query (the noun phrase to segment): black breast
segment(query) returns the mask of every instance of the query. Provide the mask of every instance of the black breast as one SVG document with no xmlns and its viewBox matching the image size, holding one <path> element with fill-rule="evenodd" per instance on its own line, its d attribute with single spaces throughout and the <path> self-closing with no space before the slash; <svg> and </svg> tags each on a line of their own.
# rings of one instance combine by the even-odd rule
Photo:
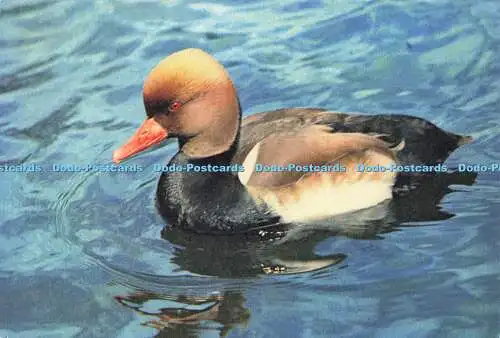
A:
<svg viewBox="0 0 500 338">
<path fill-rule="evenodd" d="M 179 226 L 198 233 L 223 234 L 247 232 L 261 227 L 279 223 L 279 217 L 271 212 L 264 206 L 257 205 L 240 182 L 235 173 L 219 173 L 209 172 L 201 173 L 180 171 L 182 172 L 166 172 L 162 173 L 157 190 L 157 206 L 164 219 L 173 226 Z M 189 159 L 180 152 L 171 161 L 168 165 L 175 164 L 181 166 L 191 164 L 198 165 L 217 164 L 217 159 L 213 158 L 195 161 Z"/>
</svg>

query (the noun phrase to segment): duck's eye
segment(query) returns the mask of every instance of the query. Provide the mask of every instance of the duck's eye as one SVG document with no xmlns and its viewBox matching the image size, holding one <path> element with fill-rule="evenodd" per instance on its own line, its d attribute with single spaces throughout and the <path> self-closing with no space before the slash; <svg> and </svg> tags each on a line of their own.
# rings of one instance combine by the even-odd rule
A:
<svg viewBox="0 0 500 338">
<path fill-rule="evenodd" d="M 168 107 L 168 111 L 171 112 L 173 112 L 177 110 L 181 107 L 181 103 L 179 101 L 175 101 L 171 103 L 170 103 Z"/>
</svg>

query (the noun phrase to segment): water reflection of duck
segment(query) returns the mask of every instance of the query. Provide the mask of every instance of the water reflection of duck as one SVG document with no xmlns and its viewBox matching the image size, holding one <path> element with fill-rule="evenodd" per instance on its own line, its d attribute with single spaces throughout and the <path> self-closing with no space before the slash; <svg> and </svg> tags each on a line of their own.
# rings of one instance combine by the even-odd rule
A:
<svg viewBox="0 0 500 338">
<path fill-rule="evenodd" d="M 400 115 L 363 115 L 334 113 L 319 109 L 294 108 L 262 113 L 241 119 L 241 111 L 236 90 L 225 69 L 211 56 L 199 49 L 188 49 L 170 55 L 151 71 L 144 84 L 144 97 L 147 119 L 132 138 L 113 154 L 114 161 L 118 162 L 170 137 L 178 137 L 180 150 L 169 163 L 184 169 L 177 172 L 163 172 L 157 191 L 157 204 L 161 213 L 168 222 L 199 233 L 237 233 L 283 223 L 308 223 L 374 206 L 393 197 L 393 188 L 397 178 L 397 172 L 356 171 L 357 164 L 388 167 L 399 164 L 433 165 L 443 162 L 458 146 L 470 142 L 471 137 L 451 134 L 420 118 Z M 310 165 L 340 167 L 346 170 L 322 172 L 322 168 L 307 169 L 314 172 L 304 173 L 303 168 Z M 270 172 L 259 172 L 254 169 L 257 164 L 280 169 Z M 245 172 L 222 172 L 237 164 L 245 166 Z"/>
<path fill-rule="evenodd" d="M 233 291 L 227 291 L 221 294 L 217 294 L 206 296 L 174 296 L 151 292 L 136 292 L 126 296 L 115 296 L 115 299 L 121 304 L 143 315 L 151 316 L 157 318 L 144 322 L 142 325 L 154 328 L 160 332 L 154 337 L 197 337 L 201 329 L 211 328 L 220 332 L 220 337 L 224 337 L 235 325 L 246 325 L 250 317 L 250 312 L 244 305 L 245 299 L 241 292 Z M 168 303 L 168 306 L 152 309 L 149 307 L 146 311 L 147 303 L 154 300 L 158 303 Z M 204 322 L 214 324 L 207 324 L 207 327 L 202 327 Z"/>
</svg>

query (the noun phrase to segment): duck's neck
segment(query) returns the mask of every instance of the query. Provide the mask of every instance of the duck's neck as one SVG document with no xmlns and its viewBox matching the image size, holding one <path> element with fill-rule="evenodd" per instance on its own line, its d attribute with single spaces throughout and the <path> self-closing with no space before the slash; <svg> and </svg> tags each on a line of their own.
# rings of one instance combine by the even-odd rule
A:
<svg viewBox="0 0 500 338">
<path fill-rule="evenodd" d="M 215 146 L 210 147 L 211 151 L 205 150 L 203 157 L 200 152 L 201 151 L 193 152 L 194 146 L 191 140 L 187 140 L 180 138 L 178 140 L 180 152 L 182 154 L 186 162 L 199 165 L 229 165 L 231 162 L 236 152 L 239 140 L 240 130 L 239 131 L 240 121 L 238 121 L 237 128 L 231 137 L 225 140 L 226 141 Z"/>
<path fill-rule="evenodd" d="M 186 156 L 195 159 L 214 158 L 221 160 L 229 155 L 233 155 L 238 142 L 242 116 L 240 102 L 235 92 L 234 95 L 222 98 L 228 101 L 224 105 L 219 102 L 218 106 L 223 107 L 219 110 L 210 110 L 199 114 L 205 118 L 210 117 L 210 122 L 204 127 L 202 132 L 190 137 L 179 137 L 179 148 Z M 214 99 L 218 99 L 217 95 Z"/>
</svg>

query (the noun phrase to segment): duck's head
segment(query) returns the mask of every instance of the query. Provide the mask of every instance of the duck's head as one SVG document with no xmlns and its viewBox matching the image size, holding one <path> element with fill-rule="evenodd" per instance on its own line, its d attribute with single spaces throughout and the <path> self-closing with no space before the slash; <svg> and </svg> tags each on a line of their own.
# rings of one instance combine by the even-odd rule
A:
<svg viewBox="0 0 500 338">
<path fill-rule="evenodd" d="M 227 72 L 220 63 L 204 51 L 197 49 L 187 49 L 172 54 L 160 62 L 149 74 L 144 83 L 143 97 L 147 118 L 127 143 L 113 152 L 113 161 L 117 163 L 142 151 L 160 142 L 168 137 L 177 137 L 180 141 L 181 151 L 190 157 L 199 158 L 211 156 L 221 153 L 229 149 L 235 140 L 239 128 L 240 112 L 236 90 Z"/>
</svg>

